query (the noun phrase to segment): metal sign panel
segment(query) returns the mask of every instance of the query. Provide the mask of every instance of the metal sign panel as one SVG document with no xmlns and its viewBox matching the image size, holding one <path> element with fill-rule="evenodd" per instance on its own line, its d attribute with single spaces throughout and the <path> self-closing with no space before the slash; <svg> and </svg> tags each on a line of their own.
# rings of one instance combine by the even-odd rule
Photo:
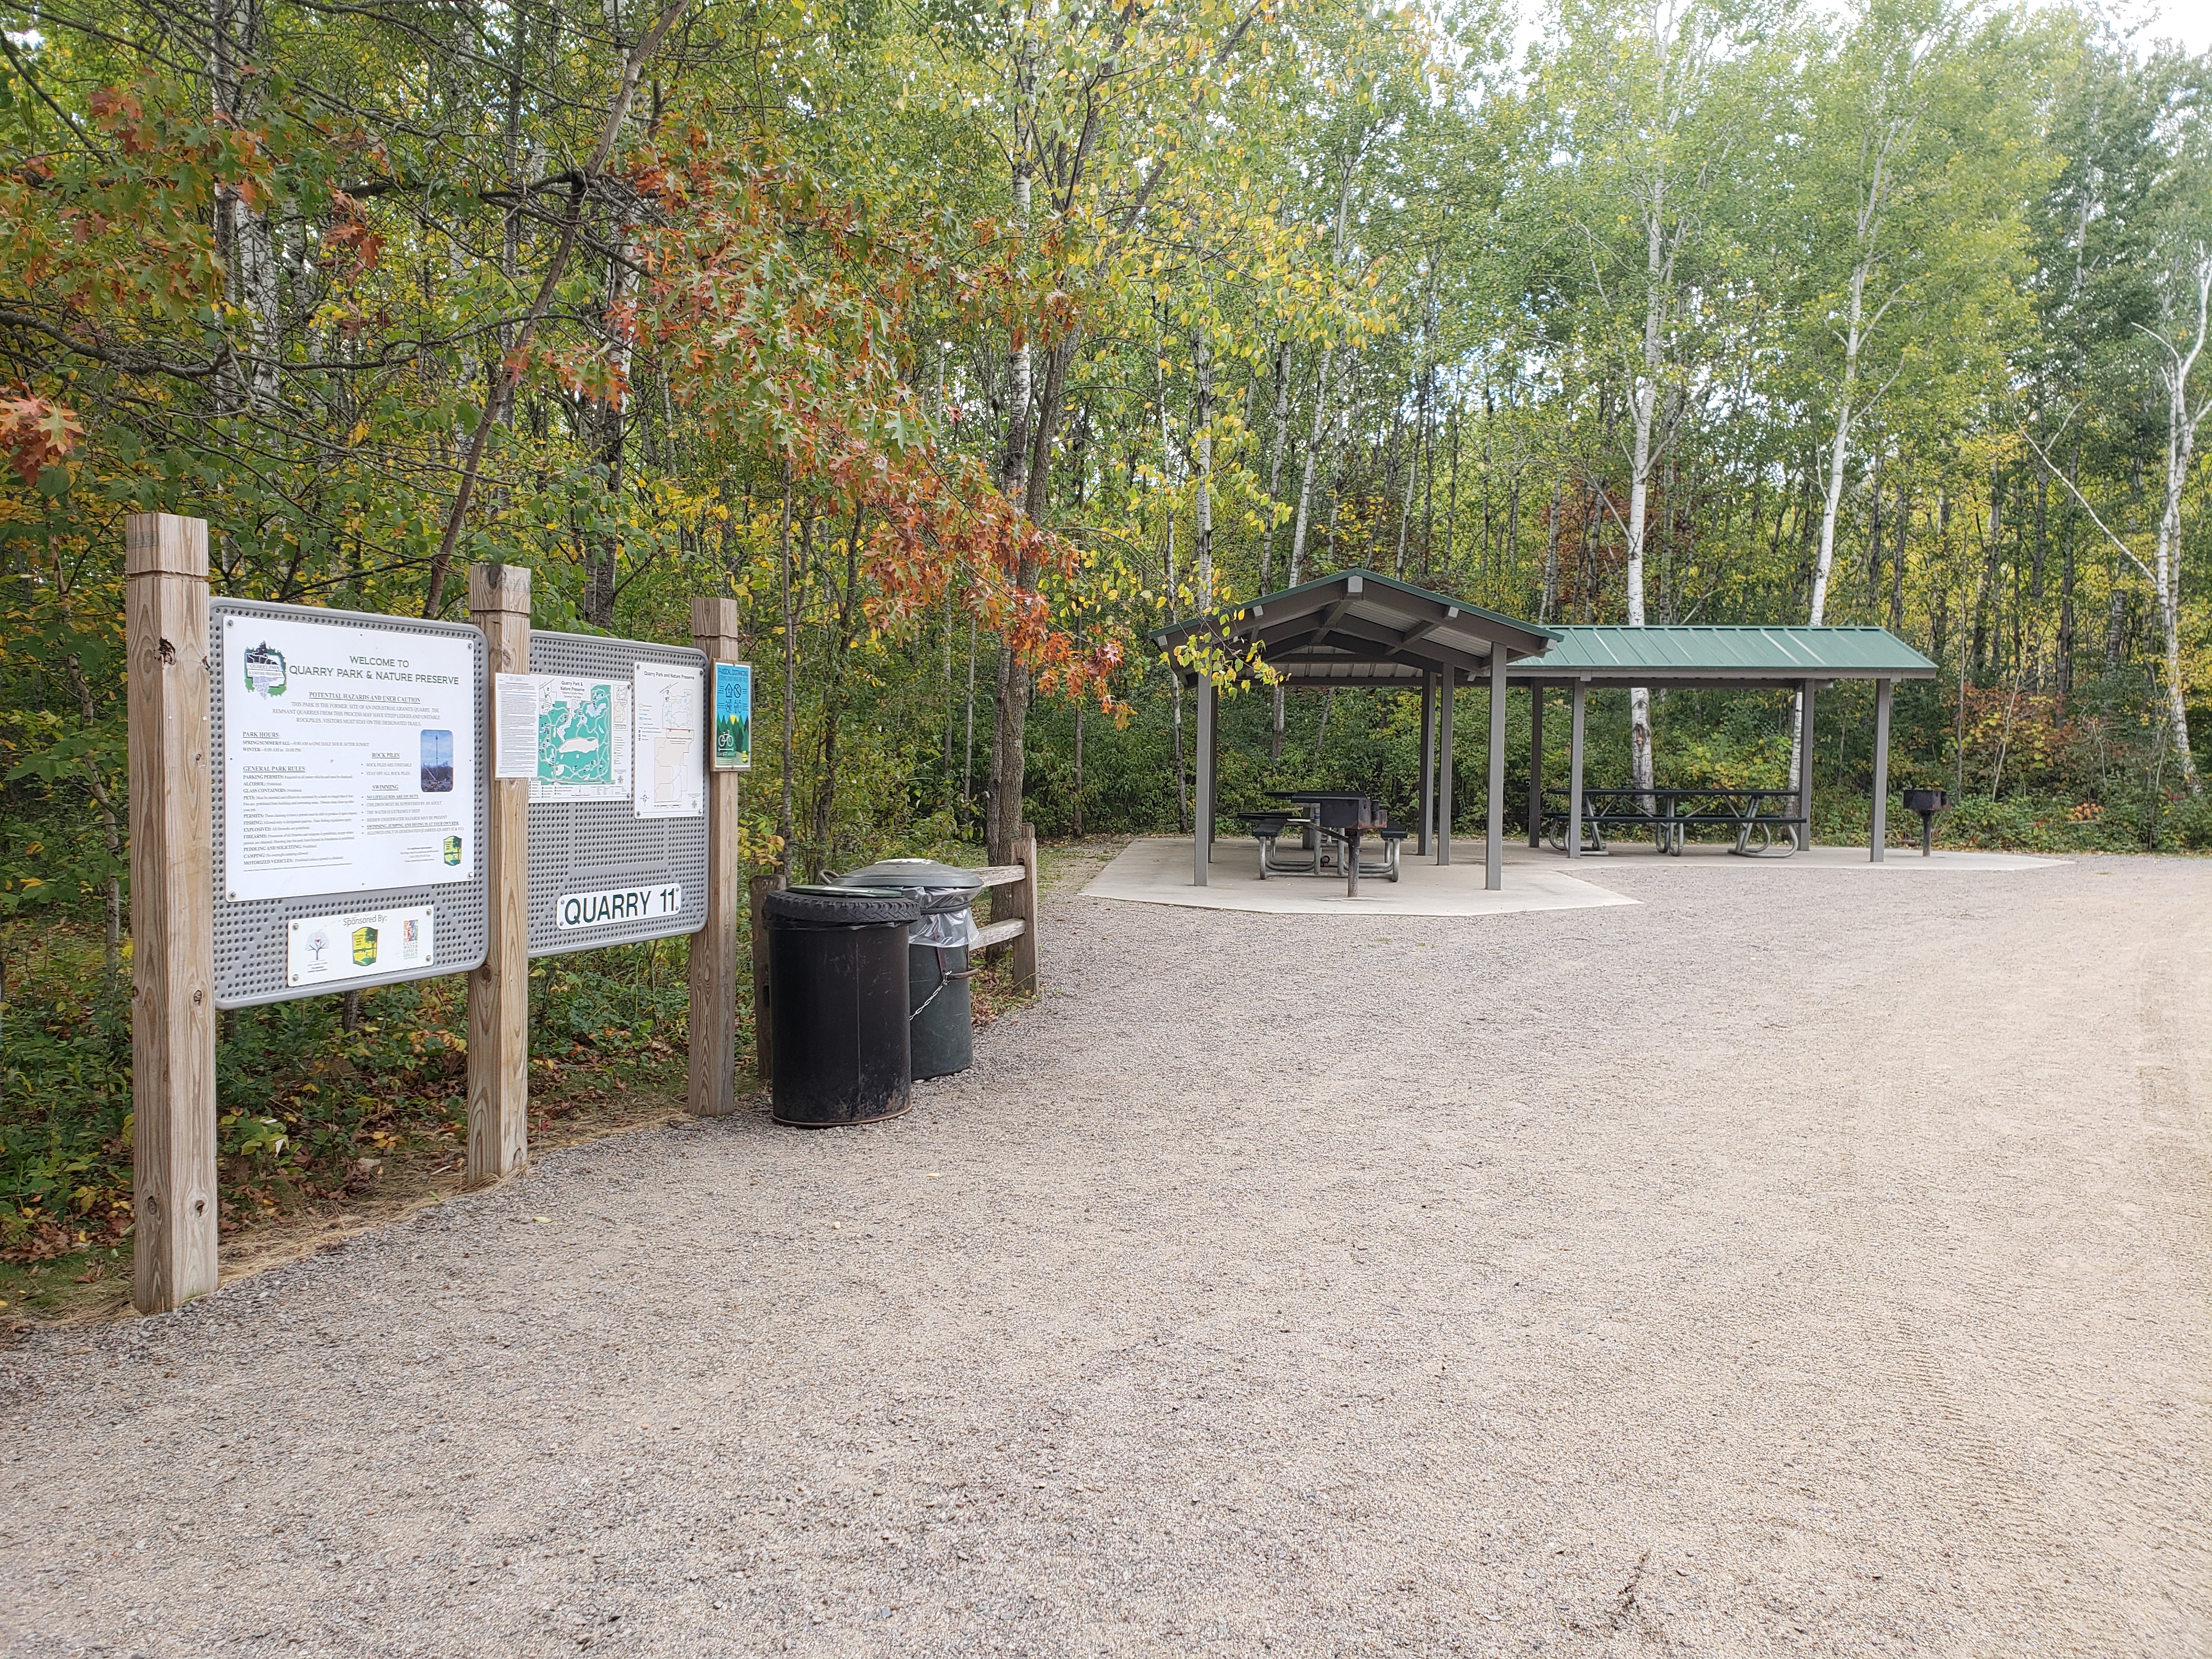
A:
<svg viewBox="0 0 2212 1659">
<path fill-rule="evenodd" d="M 577 787 L 534 787 L 529 810 L 529 951 L 532 957 L 695 933 L 705 924 L 709 848 L 703 797 L 707 658 L 699 650 L 629 640 L 532 631 L 530 645 L 530 672 L 624 685 L 672 683 L 677 674 L 692 676 L 698 688 L 691 706 L 699 721 L 697 781 L 688 761 L 680 769 L 659 769 L 641 746 L 623 763 L 632 776 L 621 794 L 580 777 Z M 634 733 L 650 732 L 656 712 L 623 706 Z"/>
<path fill-rule="evenodd" d="M 489 927 L 485 861 L 489 779 L 485 644 L 475 626 L 219 598 L 210 604 L 216 998 L 217 1008 L 240 1007 L 465 972 L 484 960 Z"/>
</svg>

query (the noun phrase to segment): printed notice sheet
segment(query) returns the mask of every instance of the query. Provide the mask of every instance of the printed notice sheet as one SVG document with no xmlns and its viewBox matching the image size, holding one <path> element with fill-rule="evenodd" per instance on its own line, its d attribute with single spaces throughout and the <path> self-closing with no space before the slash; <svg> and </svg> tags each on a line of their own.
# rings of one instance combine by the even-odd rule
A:
<svg viewBox="0 0 2212 1659">
<path fill-rule="evenodd" d="M 639 817 L 697 817 L 704 811 L 705 732 L 702 704 L 703 678 L 697 667 L 674 667 L 640 663 L 634 667 L 635 735 L 635 811 Z"/>
<path fill-rule="evenodd" d="M 224 617 L 220 649 L 224 691 L 225 898 L 241 901 L 449 883 L 474 873 L 474 805 L 478 777 L 475 663 L 467 637 L 410 635 L 332 622 L 234 615 Z"/>
</svg>

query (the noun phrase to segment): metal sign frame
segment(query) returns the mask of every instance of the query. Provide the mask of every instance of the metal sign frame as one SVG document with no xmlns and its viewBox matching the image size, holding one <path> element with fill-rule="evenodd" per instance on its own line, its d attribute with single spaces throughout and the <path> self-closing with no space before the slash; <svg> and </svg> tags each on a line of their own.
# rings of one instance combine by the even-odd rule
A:
<svg viewBox="0 0 2212 1659">
<path fill-rule="evenodd" d="M 215 1001 L 219 1009 L 252 1006 L 468 972 L 483 963 L 489 942 L 489 895 L 486 865 L 491 771 L 488 704 L 488 657 L 481 632 L 475 626 L 224 598 L 210 601 L 210 751 L 209 763 L 214 870 Z M 239 616 L 465 641 L 471 647 L 477 765 L 470 822 L 477 854 L 471 876 L 449 883 L 252 900 L 228 900 L 225 788 L 226 702 L 233 693 L 223 671 L 224 618 Z M 288 927 L 292 921 L 414 908 L 433 910 L 432 960 L 423 967 L 367 975 L 306 987 L 288 986 Z"/>
<path fill-rule="evenodd" d="M 694 817 L 639 817 L 629 800 L 563 800 L 554 795 L 532 800 L 528 808 L 528 950 L 532 958 L 696 933 L 706 923 L 709 850 L 703 781 L 706 747 L 702 744 L 702 811 Z M 696 648 L 601 636 L 532 631 L 528 665 L 531 673 L 626 680 L 638 664 L 695 669 L 700 676 L 702 725 L 712 719 L 712 690 L 707 656 Z M 592 909 L 597 921 L 562 928 L 556 909 L 564 896 L 645 895 L 645 903 L 604 902 Z M 678 890 L 671 902 L 654 902 L 671 888 Z"/>
</svg>

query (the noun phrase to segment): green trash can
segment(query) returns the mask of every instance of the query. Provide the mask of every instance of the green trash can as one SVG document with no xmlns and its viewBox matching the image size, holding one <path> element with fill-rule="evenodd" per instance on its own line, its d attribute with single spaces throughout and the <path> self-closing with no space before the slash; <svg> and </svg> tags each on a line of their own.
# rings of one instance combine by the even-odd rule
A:
<svg viewBox="0 0 2212 1659">
<path fill-rule="evenodd" d="M 948 1075 L 967 1070 L 973 1061 L 969 950 L 976 934 L 971 907 L 982 884 L 980 872 L 920 859 L 891 859 L 837 878 L 838 886 L 901 893 L 920 901 L 922 913 L 908 933 L 912 1074 L 916 1080 Z"/>
</svg>

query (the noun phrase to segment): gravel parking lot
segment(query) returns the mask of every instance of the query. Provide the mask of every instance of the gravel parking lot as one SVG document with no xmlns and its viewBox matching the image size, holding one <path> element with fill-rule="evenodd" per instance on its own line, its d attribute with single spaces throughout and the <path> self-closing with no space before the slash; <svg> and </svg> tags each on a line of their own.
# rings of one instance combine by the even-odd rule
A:
<svg viewBox="0 0 2212 1659">
<path fill-rule="evenodd" d="M 808 1134 L 745 1118 L 628 1136 L 545 1157 L 529 1174 L 161 1318 L 39 1332 L 0 1355 L 0 1648 L 13 1655 L 1686 1654 L 2203 1655 L 2212 1644 L 2212 1243 L 2207 1097 L 2212 1024 L 2212 863 L 2106 859 L 2019 872 L 1873 872 L 1665 861 L 1632 851 L 1582 872 L 1637 906 L 1485 917 L 1281 917 L 1048 897 L 1042 1002 L 980 1036 L 978 1064 L 894 1125 Z"/>
</svg>

